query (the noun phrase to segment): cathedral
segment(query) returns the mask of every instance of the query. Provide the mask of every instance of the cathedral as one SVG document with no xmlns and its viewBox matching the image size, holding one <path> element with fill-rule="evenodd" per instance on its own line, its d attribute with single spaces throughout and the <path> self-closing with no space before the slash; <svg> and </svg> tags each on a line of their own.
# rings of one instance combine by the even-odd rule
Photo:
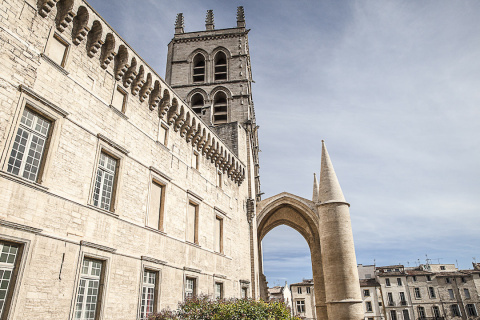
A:
<svg viewBox="0 0 480 320">
<path fill-rule="evenodd" d="M 305 237 L 310 248 L 315 289 L 315 306 L 318 319 L 360 320 L 363 314 L 349 210 L 324 142 L 322 148 L 320 182 L 314 179 L 312 200 L 306 199 L 285 192 L 267 199 L 261 199 L 258 131 L 252 94 L 252 76 L 244 7 L 237 7 L 235 27 L 215 30 L 213 11 L 207 11 L 205 30 L 185 33 L 183 14 L 177 15 L 167 56 L 165 78 L 158 74 L 129 46 L 85 0 L 2 0 L 0 10 L 0 192 L 3 204 L 0 208 L 0 319 L 147 319 L 150 314 L 165 308 L 173 309 L 186 298 L 202 294 L 215 298 L 267 298 L 266 278 L 263 274 L 261 240 L 271 230 L 281 224 L 291 226 Z"/>
</svg>

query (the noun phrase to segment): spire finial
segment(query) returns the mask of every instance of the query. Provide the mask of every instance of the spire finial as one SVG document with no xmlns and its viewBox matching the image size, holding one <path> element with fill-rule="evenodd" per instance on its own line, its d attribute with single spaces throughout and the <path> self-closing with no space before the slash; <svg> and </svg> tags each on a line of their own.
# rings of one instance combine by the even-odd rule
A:
<svg viewBox="0 0 480 320">
<path fill-rule="evenodd" d="M 237 6 L 237 28 L 244 28 L 246 27 L 245 18 L 244 10 L 243 6 L 239 6 L 238 8 Z"/>
<path fill-rule="evenodd" d="M 318 202 L 319 194 L 319 188 L 317 179 L 316 174 L 315 172 L 314 174 L 313 191 L 312 200 L 314 203 Z"/>
<path fill-rule="evenodd" d="M 176 18 L 175 27 L 175 34 L 179 34 L 184 33 L 184 20 L 183 13 L 178 13 Z"/>
<path fill-rule="evenodd" d="M 319 188 L 319 201 L 323 202 L 330 201 L 342 202 L 346 202 L 331 161 L 327 150 L 325 144 L 324 140 L 322 140 L 322 155 L 321 168 Z"/>
<path fill-rule="evenodd" d="M 207 10 L 207 13 L 205 22 L 206 30 L 214 30 L 214 17 L 213 10 Z"/>
</svg>

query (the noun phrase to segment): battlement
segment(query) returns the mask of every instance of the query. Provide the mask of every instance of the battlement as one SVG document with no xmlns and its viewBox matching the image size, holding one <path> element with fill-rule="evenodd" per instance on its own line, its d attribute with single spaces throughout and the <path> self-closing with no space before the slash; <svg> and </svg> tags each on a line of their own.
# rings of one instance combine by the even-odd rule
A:
<svg viewBox="0 0 480 320">
<path fill-rule="evenodd" d="M 244 9 L 242 5 L 237 8 L 237 24 L 236 28 L 218 29 L 216 33 L 214 32 L 213 34 L 225 33 L 225 31 L 230 30 L 240 29 L 240 31 L 245 31 L 245 26 L 246 28 Z M 205 30 L 201 31 L 189 32 L 190 33 L 203 33 L 215 30 L 214 17 L 213 10 L 207 10 L 205 22 Z M 175 36 L 180 35 L 185 33 L 184 29 L 185 27 L 183 13 L 178 13 L 175 24 Z"/>
<path fill-rule="evenodd" d="M 37 8 L 40 16 L 55 25 L 56 31 L 64 37 L 71 37 L 73 44 L 79 48 L 80 44 L 85 44 L 85 54 L 91 59 L 98 57 L 101 68 L 112 70 L 114 77 L 125 89 L 131 91 L 131 95 L 136 97 L 151 112 L 156 112 L 159 118 L 167 123 L 178 134 L 188 142 L 232 180 L 239 185 L 245 180 L 245 166 L 242 162 L 216 134 L 192 110 L 152 68 L 120 37 L 86 1 L 80 0 L 37 0 Z M 177 16 L 176 31 L 183 31 L 183 16 Z M 213 23 L 213 13 L 210 21 Z"/>
</svg>

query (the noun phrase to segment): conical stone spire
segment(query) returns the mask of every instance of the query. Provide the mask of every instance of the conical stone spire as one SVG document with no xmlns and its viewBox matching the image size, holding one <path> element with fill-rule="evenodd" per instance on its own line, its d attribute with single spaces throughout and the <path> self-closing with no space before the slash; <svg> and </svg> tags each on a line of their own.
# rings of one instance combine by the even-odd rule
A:
<svg viewBox="0 0 480 320">
<path fill-rule="evenodd" d="M 184 20 L 183 13 L 178 13 L 176 18 L 175 27 L 175 34 L 185 33 L 184 32 Z"/>
<path fill-rule="evenodd" d="M 205 22 L 206 30 L 214 30 L 214 19 L 213 10 L 207 10 L 207 13 Z"/>
<path fill-rule="evenodd" d="M 322 139 L 322 153 L 321 168 L 318 200 L 321 202 L 346 202 L 331 161 L 327 150 L 324 142 Z"/>
<path fill-rule="evenodd" d="M 312 197 L 312 201 L 315 203 L 319 202 L 318 201 L 319 191 L 318 181 L 317 180 L 316 173 L 314 173 L 313 193 Z"/>
</svg>

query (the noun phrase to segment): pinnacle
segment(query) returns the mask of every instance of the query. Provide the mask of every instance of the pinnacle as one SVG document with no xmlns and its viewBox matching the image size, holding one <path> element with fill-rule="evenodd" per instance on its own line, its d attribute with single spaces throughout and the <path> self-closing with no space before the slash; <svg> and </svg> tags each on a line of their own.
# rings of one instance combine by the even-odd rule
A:
<svg viewBox="0 0 480 320">
<path fill-rule="evenodd" d="M 331 201 L 342 202 L 346 202 L 338 180 L 336 175 L 331 161 L 327 150 L 325 144 L 324 140 L 322 140 L 322 153 L 321 168 L 319 190 L 318 200 L 322 202 Z"/>
<path fill-rule="evenodd" d="M 314 173 L 313 193 L 312 197 L 312 201 L 316 203 L 317 201 L 318 203 L 319 189 L 318 182 L 317 180 L 316 173 Z"/>
</svg>

